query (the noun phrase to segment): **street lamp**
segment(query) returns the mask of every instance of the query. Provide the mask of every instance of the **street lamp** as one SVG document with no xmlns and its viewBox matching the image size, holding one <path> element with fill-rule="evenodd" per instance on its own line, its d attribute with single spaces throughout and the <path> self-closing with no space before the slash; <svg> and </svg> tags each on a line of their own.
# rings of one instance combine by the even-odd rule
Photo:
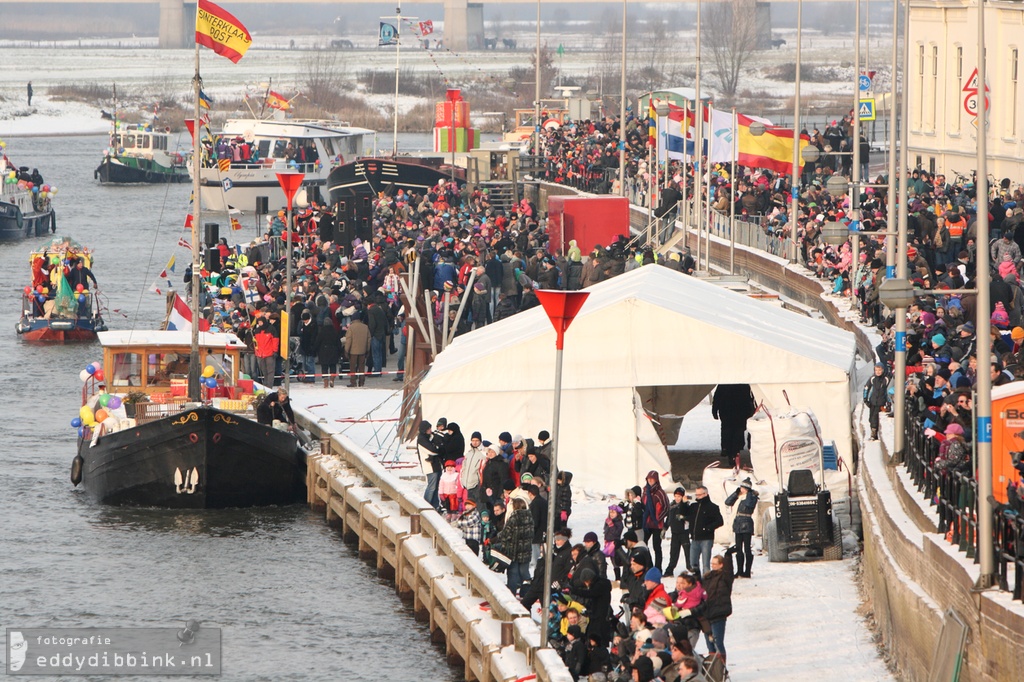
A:
<svg viewBox="0 0 1024 682">
<path fill-rule="evenodd" d="M 621 51 L 621 87 L 619 145 L 619 196 L 625 196 L 625 158 L 626 136 L 626 60 L 627 38 L 627 7 L 626 0 L 623 0 L 622 9 L 622 28 Z"/>
<path fill-rule="evenodd" d="M 798 222 L 797 217 L 800 188 L 800 112 L 801 78 L 802 24 L 802 0 L 798 0 L 797 7 L 797 14 L 796 63 L 793 129 L 793 156 L 791 190 L 791 214 L 790 219 L 792 227 L 791 236 L 792 240 L 791 259 L 794 263 L 798 261 Z"/>
<path fill-rule="evenodd" d="M 295 228 L 293 220 L 293 200 L 304 178 L 304 173 L 276 173 L 278 182 L 284 192 L 287 203 L 287 225 L 285 246 L 286 250 L 285 307 L 281 314 L 281 353 L 284 369 L 283 386 L 287 392 L 290 386 L 290 367 L 291 363 L 289 351 L 292 273 L 292 256 L 293 242 L 298 241 L 295 237 Z M 271 378 L 269 389 L 273 387 L 273 378 Z"/>
</svg>

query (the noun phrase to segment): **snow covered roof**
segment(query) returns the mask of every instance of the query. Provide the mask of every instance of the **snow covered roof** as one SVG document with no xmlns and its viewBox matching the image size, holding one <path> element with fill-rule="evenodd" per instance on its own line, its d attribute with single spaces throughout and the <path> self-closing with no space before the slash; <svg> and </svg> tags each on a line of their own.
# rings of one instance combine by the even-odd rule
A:
<svg viewBox="0 0 1024 682">
<path fill-rule="evenodd" d="M 191 345 L 191 331 L 133 330 L 117 330 L 97 333 L 102 347 L 149 346 L 187 347 Z M 245 349 L 245 345 L 234 333 L 223 333 L 199 332 L 199 346 L 203 348 L 220 349 L 226 348 Z"/>
</svg>

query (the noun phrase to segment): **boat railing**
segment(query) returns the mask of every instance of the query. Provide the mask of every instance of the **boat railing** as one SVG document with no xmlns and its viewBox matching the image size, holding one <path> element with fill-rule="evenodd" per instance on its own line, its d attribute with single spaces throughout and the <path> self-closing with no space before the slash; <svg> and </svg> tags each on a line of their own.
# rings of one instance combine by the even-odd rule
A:
<svg viewBox="0 0 1024 682">
<path fill-rule="evenodd" d="M 307 173 L 315 173 L 323 166 L 317 161 L 305 163 L 300 163 L 289 160 L 281 159 L 262 159 L 264 160 L 251 161 L 231 162 L 230 167 L 233 170 L 268 170 L 285 171 Z M 217 168 L 216 159 L 207 163 L 207 167 Z"/>
<path fill-rule="evenodd" d="M 175 397 L 159 402 L 136 403 L 135 414 L 136 424 L 140 425 L 179 413 L 194 406 L 187 398 L 179 398 Z"/>
</svg>

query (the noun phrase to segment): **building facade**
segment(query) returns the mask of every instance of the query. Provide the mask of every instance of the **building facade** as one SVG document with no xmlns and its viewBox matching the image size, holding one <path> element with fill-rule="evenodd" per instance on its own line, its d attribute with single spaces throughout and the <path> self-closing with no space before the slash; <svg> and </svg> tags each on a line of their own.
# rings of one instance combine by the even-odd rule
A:
<svg viewBox="0 0 1024 682">
<path fill-rule="evenodd" d="M 909 150 L 911 166 L 942 172 L 952 181 L 956 172 L 969 176 L 976 166 L 977 122 L 974 113 L 980 111 L 981 89 L 976 76 L 978 60 L 977 29 L 977 0 L 962 2 L 954 0 L 911 0 L 908 77 L 909 113 Z M 987 133 L 988 171 L 999 181 L 1009 177 L 1013 183 L 1024 182 L 1024 116 L 1019 75 L 1021 49 L 1024 45 L 1024 1 L 988 0 L 985 8 L 987 104 Z"/>
</svg>

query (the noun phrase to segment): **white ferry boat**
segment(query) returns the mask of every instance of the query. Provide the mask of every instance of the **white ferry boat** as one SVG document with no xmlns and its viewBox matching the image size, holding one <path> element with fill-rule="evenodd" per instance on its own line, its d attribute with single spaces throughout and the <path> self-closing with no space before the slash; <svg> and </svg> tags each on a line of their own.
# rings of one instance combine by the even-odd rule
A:
<svg viewBox="0 0 1024 682">
<path fill-rule="evenodd" d="M 204 152 L 200 191 L 204 207 L 208 210 L 223 212 L 235 209 L 245 212 L 275 212 L 286 205 L 286 200 L 277 178 L 277 172 L 300 172 L 305 174 L 303 189 L 296 198 L 299 203 L 315 199 L 326 201 L 328 177 L 333 169 L 351 161 L 373 148 L 374 131 L 329 121 L 230 119 Z M 258 197 L 267 197 L 267 206 L 258 206 Z"/>
</svg>

